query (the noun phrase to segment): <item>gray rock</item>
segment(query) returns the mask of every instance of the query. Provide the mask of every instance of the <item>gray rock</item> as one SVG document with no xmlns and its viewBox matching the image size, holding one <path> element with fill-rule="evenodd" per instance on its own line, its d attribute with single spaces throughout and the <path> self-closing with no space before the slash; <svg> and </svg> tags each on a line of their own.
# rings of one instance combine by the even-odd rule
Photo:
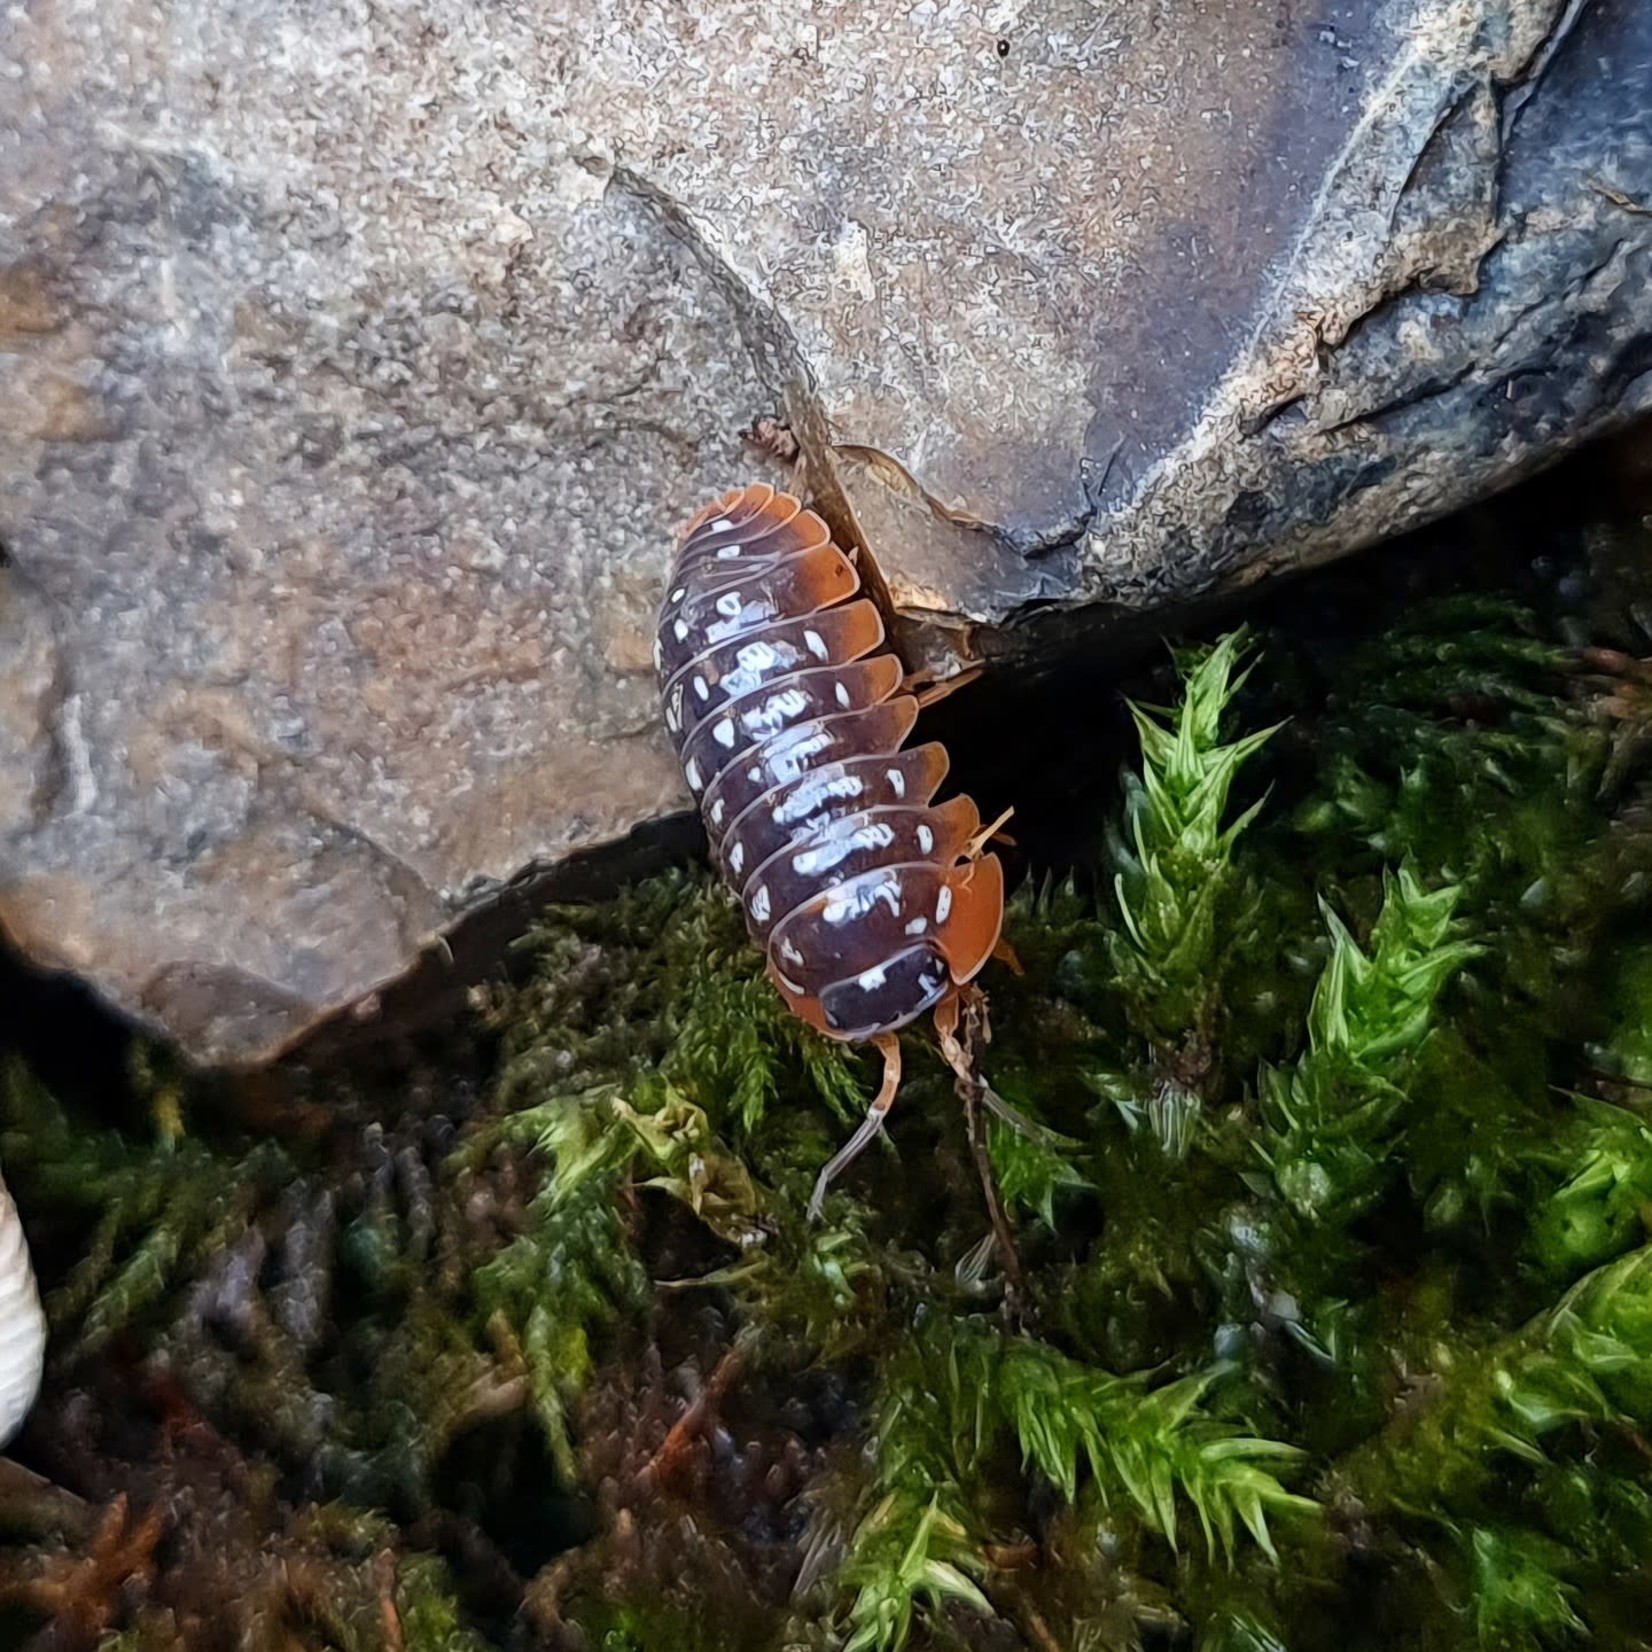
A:
<svg viewBox="0 0 1652 1652">
<path fill-rule="evenodd" d="M 391 9 L 356 0 L 14 7 L 0 17 L 0 605 L 0 925 L 34 959 L 73 970 L 205 1061 L 258 1062 L 440 950 L 453 923 L 525 873 L 614 842 L 688 801 L 659 728 L 647 641 L 674 528 L 709 493 L 764 472 L 737 432 L 783 410 L 802 441 L 806 477 L 837 526 L 874 546 L 916 660 L 1037 648 L 1029 610 L 1140 611 L 1345 550 L 1454 507 L 1652 403 L 1652 9 L 1629 0 L 958 0 L 778 7 L 747 0 L 567 0 L 540 8 L 451 0 Z"/>
</svg>

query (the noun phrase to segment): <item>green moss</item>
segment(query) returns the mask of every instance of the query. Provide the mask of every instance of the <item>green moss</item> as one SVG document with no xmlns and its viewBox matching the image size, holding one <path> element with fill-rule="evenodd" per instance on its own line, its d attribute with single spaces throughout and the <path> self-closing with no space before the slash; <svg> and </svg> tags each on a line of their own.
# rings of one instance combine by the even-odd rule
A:
<svg viewBox="0 0 1652 1652">
<path fill-rule="evenodd" d="M 1141 768 L 1125 772 L 1122 829 L 1108 838 L 1116 868 L 1112 887 L 1122 927 L 1105 932 L 1104 951 L 1110 967 L 1108 989 L 1124 1003 L 1131 1025 L 1152 1047 L 1165 1050 L 1194 1045 L 1200 1062 L 1218 1037 L 1221 971 L 1241 944 L 1257 895 L 1233 865 L 1236 840 L 1262 807 L 1259 802 L 1232 818 L 1228 800 L 1240 770 L 1276 730 L 1266 728 L 1224 743 L 1221 726 L 1248 673 L 1237 670 L 1245 639 L 1235 632 L 1208 651 L 1181 657 L 1186 686 L 1179 704 L 1161 718 L 1135 703 L 1129 707 L 1141 745 Z"/>
<path fill-rule="evenodd" d="M 1286 1492 L 1272 1470 L 1295 1456 L 1291 1448 L 1251 1437 L 1210 1415 L 1202 1402 L 1217 1373 L 1205 1373 L 1151 1389 L 1142 1379 L 1122 1379 L 1065 1356 L 1030 1336 L 1006 1336 L 979 1319 L 949 1320 L 936 1316 L 884 1365 L 877 1411 L 875 1466 L 864 1511 L 852 1530 L 843 1578 L 856 1591 L 849 1615 L 850 1645 L 904 1646 L 917 1604 L 965 1603 L 984 1615 L 995 1611 L 979 1584 L 994 1570 L 985 1558 L 993 1533 L 1009 1521 L 1021 1520 L 1040 1483 L 1055 1488 L 1068 1503 L 1094 1502 L 1118 1522 L 1158 1535 L 1174 1550 L 1185 1521 L 1195 1525 L 1208 1555 L 1231 1555 L 1242 1532 L 1273 1555 L 1268 1516 L 1313 1513 L 1314 1504 Z"/>
<path fill-rule="evenodd" d="M 10 1175 L 33 1186 L 57 1218 L 78 1228 L 80 1257 L 49 1302 L 53 1325 L 74 1327 L 73 1353 L 93 1353 L 115 1333 L 140 1323 L 179 1281 L 193 1278 L 245 1230 L 250 1215 L 291 1173 L 285 1155 L 273 1144 L 254 1145 L 227 1176 L 222 1158 L 178 1133 L 177 1092 L 171 1085 L 147 1094 L 157 1100 L 152 1137 L 143 1145 L 113 1132 L 75 1130 L 56 1100 L 17 1061 L 0 1068 L 5 1127 L 0 1148 Z M 147 1062 L 139 1063 L 139 1075 L 147 1077 Z"/>
<path fill-rule="evenodd" d="M 452 1580 L 446 1566 L 433 1556 L 417 1555 L 401 1563 L 396 1576 L 396 1601 L 399 1625 L 405 1652 L 486 1652 L 487 1641 L 463 1623 L 460 1609 L 452 1593 Z"/>
<path fill-rule="evenodd" d="M 144 1394 L 159 1372 L 254 1471 L 268 1505 L 320 1544 L 317 1509 L 361 1511 L 365 1536 L 335 1512 L 323 1546 L 361 1586 L 382 1548 L 405 1646 L 981 1647 L 1444 1648 L 1628 1644 L 1648 1618 L 1645 1436 L 1652 1431 L 1652 955 L 1643 938 L 1652 885 L 1644 765 L 1605 729 L 1551 637 L 1510 599 L 1420 602 L 1336 657 L 1272 631 L 1181 653 L 1131 713 L 1139 750 L 1087 863 L 1016 893 L 1006 927 L 1024 973 L 993 969 L 985 1076 L 1038 1131 L 988 1124 L 988 1152 L 1020 1246 L 1021 1288 L 1003 1278 L 953 1082 L 922 1028 L 904 1036 L 906 1078 L 887 1138 L 835 1185 L 821 1223 L 804 1216 L 814 1174 L 866 1106 L 875 1065 L 787 1016 L 727 897 L 703 870 L 666 873 L 603 903 L 547 911 L 481 1017 L 497 1070 L 481 1091 L 390 1098 L 328 1139 L 258 1140 L 152 1057 L 117 1128 L 94 1129 L 14 1071 L 0 1150 L 47 1258 L 58 1390 Z M 349 1595 L 313 1643 L 373 1646 L 383 1594 Z M 165 1449 L 130 1446 L 134 1489 L 168 1486 Z M 36 1423 L 47 1448 L 77 1411 L 49 1399 Z"/>
</svg>

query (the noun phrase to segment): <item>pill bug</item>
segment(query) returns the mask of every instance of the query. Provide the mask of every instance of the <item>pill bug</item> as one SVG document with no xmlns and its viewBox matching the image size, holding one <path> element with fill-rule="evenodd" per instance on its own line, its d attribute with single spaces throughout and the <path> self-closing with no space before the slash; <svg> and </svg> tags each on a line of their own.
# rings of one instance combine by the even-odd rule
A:
<svg viewBox="0 0 1652 1652">
<path fill-rule="evenodd" d="M 821 1173 L 810 1208 L 817 1214 L 829 1181 L 876 1135 L 894 1099 L 902 1070 L 896 1031 L 932 1011 L 948 1059 L 958 1066 L 957 1024 L 970 984 L 999 944 L 1003 912 L 1003 868 L 983 847 L 993 834 L 968 796 L 933 802 L 949 767 L 945 749 L 936 742 L 907 747 L 920 706 L 940 691 L 918 689 L 889 648 L 879 606 L 864 594 L 855 554 L 839 548 L 822 518 L 791 495 L 757 484 L 731 491 L 701 510 L 682 531 L 659 619 L 655 651 L 666 725 L 706 824 L 715 865 L 736 892 L 774 984 L 796 1015 L 831 1039 L 874 1044 L 884 1059 L 882 1082 L 864 1123 Z"/>
</svg>

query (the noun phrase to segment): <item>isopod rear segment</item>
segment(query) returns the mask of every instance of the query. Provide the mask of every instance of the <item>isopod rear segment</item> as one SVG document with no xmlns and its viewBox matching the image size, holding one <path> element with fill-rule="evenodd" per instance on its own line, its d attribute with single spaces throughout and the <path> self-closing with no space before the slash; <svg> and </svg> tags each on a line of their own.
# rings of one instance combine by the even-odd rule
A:
<svg viewBox="0 0 1652 1652">
<path fill-rule="evenodd" d="M 881 613 L 863 593 L 855 557 L 836 546 L 824 521 L 790 495 L 759 485 L 729 492 L 694 516 L 681 535 L 660 616 L 655 651 L 667 728 L 705 821 L 716 866 L 739 897 L 753 939 L 765 952 L 769 975 L 794 1013 L 829 1038 L 875 1044 L 884 1058 L 884 1077 L 864 1123 L 821 1173 L 810 1208 L 817 1214 L 831 1179 L 879 1132 L 900 1083 L 899 1029 L 932 1011 L 949 1060 L 958 1063 L 956 1033 L 963 996 L 998 944 L 1003 912 L 1003 874 L 974 804 L 966 796 L 933 803 L 948 768 L 945 750 L 935 743 L 906 748 L 922 700 L 888 646 Z"/>
</svg>

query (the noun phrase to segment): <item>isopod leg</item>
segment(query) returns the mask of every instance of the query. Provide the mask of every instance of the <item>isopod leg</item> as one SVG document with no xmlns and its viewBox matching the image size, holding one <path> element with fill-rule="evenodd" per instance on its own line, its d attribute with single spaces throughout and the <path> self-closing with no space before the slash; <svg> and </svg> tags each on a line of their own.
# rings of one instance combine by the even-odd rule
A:
<svg viewBox="0 0 1652 1652">
<path fill-rule="evenodd" d="M 977 679 L 981 674 L 981 665 L 971 665 L 943 680 L 936 680 L 933 669 L 925 668 L 910 674 L 902 681 L 901 692 L 913 694 L 921 708 L 935 704 Z"/>
<path fill-rule="evenodd" d="M 819 1218 L 830 1182 L 852 1162 L 879 1133 L 895 1098 L 901 1078 L 902 1060 L 898 1038 L 893 1034 L 882 1034 L 872 1041 L 882 1054 L 884 1070 L 881 1084 L 864 1120 L 847 1143 L 823 1168 L 815 1184 L 808 1209 L 810 1220 Z"/>
<path fill-rule="evenodd" d="M 961 851 L 964 859 L 971 860 L 978 858 L 984 851 L 989 842 L 997 841 L 1015 847 L 1015 840 L 1001 829 L 1011 819 L 1014 807 L 1006 809 L 990 824 L 976 832 Z"/>
<path fill-rule="evenodd" d="M 943 1058 L 958 1077 L 967 1082 L 974 1082 L 968 1058 L 957 1036 L 960 1018 L 962 993 L 954 991 L 949 993 L 936 1007 L 934 1013 L 934 1024 Z"/>
<path fill-rule="evenodd" d="M 983 1102 L 996 1113 L 1002 1107 L 1017 1121 L 1021 1117 L 997 1096 L 977 1070 L 972 1054 L 976 1040 L 985 1030 L 986 1013 L 984 996 L 979 989 L 966 984 L 953 992 L 936 1007 L 934 1019 L 942 1056 L 954 1073 L 956 1092 L 964 1104 L 967 1131 L 998 1253 L 1012 1300 L 1024 1297 L 1025 1289 L 1017 1251 L 998 1189 L 980 1120 L 979 1107 Z M 964 1029 L 964 1040 L 958 1037 L 961 1016 Z"/>
<path fill-rule="evenodd" d="M 961 1085 L 974 1089 L 987 1110 L 1016 1132 L 1031 1140 L 1050 1146 L 1060 1145 L 1063 1139 L 1056 1133 L 1028 1118 L 1000 1095 L 977 1069 L 969 1047 L 958 1036 L 961 1011 L 967 1008 L 978 1029 L 969 1044 L 990 1042 L 985 999 L 978 989 L 966 988 L 942 1001 L 935 1011 L 935 1024 L 943 1057 Z"/>
</svg>

